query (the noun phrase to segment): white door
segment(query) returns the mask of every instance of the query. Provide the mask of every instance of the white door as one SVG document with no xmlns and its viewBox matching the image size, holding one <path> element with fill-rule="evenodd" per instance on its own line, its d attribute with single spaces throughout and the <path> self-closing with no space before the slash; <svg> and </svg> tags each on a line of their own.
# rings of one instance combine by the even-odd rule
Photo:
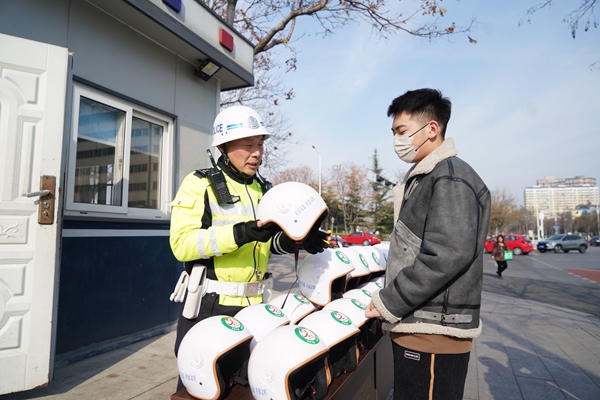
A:
<svg viewBox="0 0 600 400">
<path fill-rule="evenodd" d="M 64 116 L 68 58 L 68 49 L 0 34 L 0 394 L 27 390 L 47 383 L 51 374 L 53 321 L 58 265 L 57 215 L 61 182 L 60 177 L 63 149 Z M 28 193 L 39 192 L 42 185 L 51 193 L 26 197 Z M 52 177 L 57 177 L 54 188 Z"/>
</svg>

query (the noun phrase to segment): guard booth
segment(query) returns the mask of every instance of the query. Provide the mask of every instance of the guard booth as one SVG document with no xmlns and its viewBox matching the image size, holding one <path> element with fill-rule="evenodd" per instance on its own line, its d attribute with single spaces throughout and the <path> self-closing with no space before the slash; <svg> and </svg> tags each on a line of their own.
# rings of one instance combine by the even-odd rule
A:
<svg viewBox="0 0 600 400">
<path fill-rule="evenodd" d="M 210 166 L 205 150 L 210 146 L 213 121 L 219 110 L 220 91 L 253 85 L 253 46 L 198 0 L 21 0 L 0 2 L 0 394 L 22 391 L 44 385 L 51 380 L 54 368 L 173 329 L 179 308 L 168 299 L 182 267 L 173 257 L 169 245 L 169 203 L 183 178 L 192 170 Z"/>
</svg>

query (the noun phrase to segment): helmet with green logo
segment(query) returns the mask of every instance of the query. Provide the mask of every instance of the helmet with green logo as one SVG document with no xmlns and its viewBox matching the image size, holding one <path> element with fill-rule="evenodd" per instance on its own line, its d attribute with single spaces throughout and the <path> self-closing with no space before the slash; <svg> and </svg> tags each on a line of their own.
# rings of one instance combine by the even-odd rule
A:
<svg viewBox="0 0 600 400">
<path fill-rule="evenodd" d="M 308 300 L 298 289 L 294 293 L 288 294 L 283 294 L 269 301 L 269 303 L 281 309 L 289 320 L 291 324 L 297 324 L 305 317 L 317 309 L 315 305 Z"/>
<path fill-rule="evenodd" d="M 270 304 L 257 304 L 243 308 L 234 317 L 241 322 L 249 331 L 253 336 L 250 346 L 250 350 L 252 351 L 258 342 L 267 334 L 278 327 L 286 325 L 289 323 L 289 319 L 285 315 L 278 307 Z"/>
<path fill-rule="evenodd" d="M 346 281 L 345 290 L 355 289 L 359 284 L 366 282 L 369 278 L 371 272 L 367 261 L 364 255 L 355 249 L 356 246 L 352 246 L 354 247 L 343 248 L 343 252 L 347 255 L 355 269 L 348 273 L 346 277 Z"/>
<path fill-rule="evenodd" d="M 314 398 L 321 399 L 327 395 L 328 387 L 332 380 L 329 369 L 327 356 L 328 348 L 318 335 L 304 326 L 290 325 L 275 329 L 264 337 L 255 347 L 250 357 L 248 367 L 248 379 L 254 400 L 275 400 L 298 399 L 304 398 L 308 395 L 314 394 Z"/>
<path fill-rule="evenodd" d="M 365 315 L 367 305 L 361 301 L 353 298 L 340 298 L 333 301 L 323 307 L 323 310 L 338 311 L 346 315 L 360 328 L 362 327 L 364 323 L 368 320 Z"/>
<path fill-rule="evenodd" d="M 340 249 L 333 249 L 329 248 L 320 253 L 307 255 L 298 268 L 298 280 L 301 293 L 312 302 L 320 306 L 323 306 L 336 298 L 341 298 L 345 287 L 346 275 L 355 268 L 354 267 L 345 252 Z"/>
<path fill-rule="evenodd" d="M 370 291 L 363 288 L 355 288 L 357 289 L 352 289 L 348 291 L 344 292 L 343 297 L 346 298 L 350 298 L 359 300 L 365 304 L 369 304 L 372 300 L 372 296 Z"/>
<path fill-rule="evenodd" d="M 180 377 L 189 394 L 196 398 L 213 399 L 224 399 L 230 391 L 230 384 L 237 376 L 244 380 L 247 376 L 247 368 L 250 352 L 251 333 L 241 322 L 233 317 L 220 315 L 206 318 L 195 325 L 185 334 L 178 351 L 177 362 Z"/>
<path fill-rule="evenodd" d="M 214 120 L 213 127 L 213 135 L 212 146 L 216 147 L 228 142 L 243 138 L 261 135 L 266 139 L 271 135 L 267 130 L 262 119 L 256 111 L 249 107 L 239 105 L 229 107 L 221 111 Z"/>
<path fill-rule="evenodd" d="M 379 282 L 378 278 L 375 278 L 371 280 L 370 281 L 360 285 L 357 289 L 365 290 L 372 294 L 374 292 L 383 288 L 385 286 Z"/>
<path fill-rule="evenodd" d="M 339 376 L 344 371 L 348 373 L 353 371 L 356 367 L 358 363 L 359 353 L 357 346 L 357 337 L 360 332 L 359 328 L 352 321 L 348 316 L 341 312 L 333 310 L 321 310 L 308 315 L 302 322 L 302 326 L 309 328 L 317 334 L 329 348 L 329 363 L 332 374 L 334 378 Z"/>
</svg>

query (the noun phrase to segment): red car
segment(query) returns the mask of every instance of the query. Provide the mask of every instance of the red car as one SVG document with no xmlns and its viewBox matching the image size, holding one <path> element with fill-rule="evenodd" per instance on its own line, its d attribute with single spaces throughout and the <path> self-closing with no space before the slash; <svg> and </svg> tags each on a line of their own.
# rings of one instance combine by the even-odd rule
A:
<svg viewBox="0 0 600 400">
<path fill-rule="evenodd" d="M 534 250 L 534 246 L 526 235 L 507 234 L 503 235 L 506 243 L 509 249 L 513 251 L 514 255 L 525 255 Z M 493 246 L 496 241 L 496 236 L 492 236 L 487 239 L 484 246 L 486 253 L 491 253 Z"/>
<path fill-rule="evenodd" d="M 348 244 L 360 244 L 365 246 L 378 244 L 381 242 L 380 238 L 371 234 L 367 232 L 354 232 L 349 235 L 345 236 L 341 236 L 342 239 L 346 240 Z"/>
</svg>

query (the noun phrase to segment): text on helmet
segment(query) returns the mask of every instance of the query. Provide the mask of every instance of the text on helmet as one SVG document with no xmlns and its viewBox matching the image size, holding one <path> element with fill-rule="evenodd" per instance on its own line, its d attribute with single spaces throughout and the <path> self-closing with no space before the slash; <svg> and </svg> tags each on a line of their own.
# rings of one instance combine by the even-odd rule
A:
<svg viewBox="0 0 600 400">
<path fill-rule="evenodd" d="M 314 196 L 312 196 L 308 199 L 296 209 L 295 214 L 297 216 L 299 215 L 308 208 L 311 204 L 315 202 L 315 200 Z"/>
</svg>

